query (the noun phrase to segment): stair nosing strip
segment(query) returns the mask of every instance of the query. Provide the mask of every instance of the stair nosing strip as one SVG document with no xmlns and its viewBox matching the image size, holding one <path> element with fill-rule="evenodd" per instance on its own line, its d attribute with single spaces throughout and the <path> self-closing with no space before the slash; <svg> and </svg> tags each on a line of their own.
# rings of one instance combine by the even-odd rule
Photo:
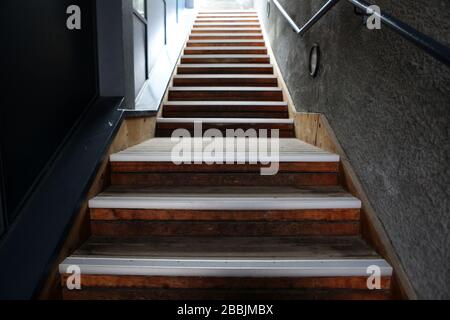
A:
<svg viewBox="0 0 450 320">
<path fill-rule="evenodd" d="M 65 259 L 58 268 L 61 274 L 67 273 L 69 267 L 75 265 L 80 267 L 82 274 L 95 275 L 129 275 L 152 276 L 191 276 L 214 277 L 314 277 L 369 276 L 367 271 L 370 266 L 378 266 L 381 272 L 380 276 L 392 276 L 393 268 L 383 258 L 364 259 L 289 259 L 226 259 L 222 260 L 216 259 L 155 259 L 131 257 L 119 258 L 115 257 L 87 256 L 73 256 Z"/>
</svg>

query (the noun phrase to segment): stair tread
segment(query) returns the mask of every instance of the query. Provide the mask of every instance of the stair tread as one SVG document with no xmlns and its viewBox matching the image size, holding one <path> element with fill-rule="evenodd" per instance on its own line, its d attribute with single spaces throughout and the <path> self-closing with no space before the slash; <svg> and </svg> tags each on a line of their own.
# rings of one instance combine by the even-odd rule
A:
<svg viewBox="0 0 450 320">
<path fill-rule="evenodd" d="M 257 91 L 266 92 L 270 91 L 281 92 L 282 90 L 281 88 L 275 87 L 171 87 L 170 86 L 169 91 L 223 91 L 227 92 L 232 91 L 243 91 L 241 92 L 250 91 Z"/>
<path fill-rule="evenodd" d="M 256 39 L 255 40 L 247 39 L 219 39 L 217 40 L 188 40 L 187 44 L 192 43 L 202 43 L 206 44 L 211 43 L 264 43 L 265 45 L 265 41 Z"/>
<path fill-rule="evenodd" d="M 277 76 L 273 75 L 257 74 L 253 75 L 243 74 L 181 74 L 179 75 L 174 75 L 175 80 L 176 79 L 201 79 L 205 78 L 210 79 L 224 79 L 222 78 L 231 79 L 235 79 L 233 78 L 242 79 L 277 79 Z"/>
<path fill-rule="evenodd" d="M 202 68 L 250 68 L 254 69 L 261 68 L 273 68 L 273 64 L 180 64 L 179 67 L 184 68 L 191 68 L 195 69 Z"/>
<path fill-rule="evenodd" d="M 228 51 L 237 50 L 250 50 L 248 51 L 255 50 L 261 50 L 261 48 L 255 47 L 249 47 L 241 46 L 243 47 L 238 46 L 236 47 L 230 46 L 226 47 L 214 46 L 207 46 L 203 47 L 188 47 L 184 49 L 191 50 L 198 50 L 196 51 L 209 50 L 223 51 L 230 50 Z"/>
<path fill-rule="evenodd" d="M 163 103 L 164 105 L 171 106 L 185 106 L 183 105 L 190 106 L 273 106 L 288 107 L 288 102 L 264 101 L 168 101 Z"/>
<path fill-rule="evenodd" d="M 319 209 L 361 209 L 361 201 L 338 187 L 315 187 L 305 188 L 283 187 L 202 187 L 192 188 L 186 187 L 170 188 L 149 188 L 111 187 L 104 192 L 89 201 L 89 208 L 144 209 L 170 209 L 203 210 L 247 210 L 251 211 L 258 210 L 296 210 Z"/>
<path fill-rule="evenodd" d="M 392 268 L 358 237 L 312 237 L 308 238 L 290 237 L 238 237 L 222 238 L 200 237 L 154 237 L 142 239 L 124 239 L 92 238 L 60 265 L 60 272 L 64 274 L 70 264 L 80 266 L 84 274 L 102 274 L 160 276 L 192 276 L 235 277 L 239 276 L 256 277 L 367 276 L 367 266 L 376 265 L 381 268 L 382 276 L 391 276 Z"/>
<path fill-rule="evenodd" d="M 243 29 L 235 28 L 210 28 L 212 29 L 206 28 L 192 28 L 192 30 L 199 31 L 198 35 L 202 32 L 214 31 L 216 35 L 217 34 L 228 34 L 232 35 L 241 33 L 244 34 L 250 30 L 252 31 L 252 33 L 248 33 L 246 34 L 253 35 L 254 35 L 255 28 L 247 28 Z M 261 35 L 262 33 L 262 29 L 255 29 L 258 30 Z M 233 33 L 225 33 L 229 31 Z"/>
<path fill-rule="evenodd" d="M 172 149 L 180 142 L 174 141 L 170 138 L 154 138 L 142 143 L 110 156 L 110 161 L 115 162 L 131 162 L 135 161 L 144 162 L 172 162 Z M 339 155 L 328 152 L 297 139 L 279 139 L 279 162 L 340 162 Z M 240 149 L 234 158 L 243 160 L 248 159 L 250 153 L 246 145 L 245 149 Z M 223 145 L 231 144 L 238 145 L 238 139 L 234 138 L 224 138 Z M 189 143 L 197 144 L 201 139 L 204 147 L 211 142 L 205 139 L 197 138 L 193 138 Z M 271 139 L 267 139 L 267 146 L 270 151 Z M 227 156 L 226 150 L 223 157 Z"/>
<path fill-rule="evenodd" d="M 158 118 L 157 121 L 159 123 L 191 123 L 195 122 L 208 123 L 236 124 L 293 124 L 295 120 L 291 119 L 275 119 L 265 118 L 267 119 L 260 118 L 254 119 L 256 118 Z"/>
<path fill-rule="evenodd" d="M 214 58 L 244 58 L 248 59 L 253 58 L 270 58 L 270 56 L 269 55 L 261 54 L 211 54 L 207 55 L 205 54 L 202 54 L 198 55 L 182 55 L 182 58 L 193 58 L 197 59 Z"/>
</svg>

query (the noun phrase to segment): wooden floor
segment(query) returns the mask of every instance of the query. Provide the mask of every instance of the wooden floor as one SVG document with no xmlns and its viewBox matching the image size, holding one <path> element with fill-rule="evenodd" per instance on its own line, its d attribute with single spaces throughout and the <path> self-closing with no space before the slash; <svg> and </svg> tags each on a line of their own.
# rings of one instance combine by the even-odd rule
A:
<svg viewBox="0 0 450 320">
<path fill-rule="evenodd" d="M 296 139 L 294 121 L 289 118 L 288 106 L 265 41 L 258 15 L 252 10 L 213 11 L 199 13 L 182 54 L 156 126 L 156 138 L 110 156 L 110 187 L 89 201 L 91 238 L 60 265 L 62 291 L 65 299 L 209 299 L 268 299 L 390 299 L 392 267 L 361 239 L 361 201 L 341 187 L 340 157 Z M 71 264 L 79 266 L 82 272 L 82 290 L 69 290 L 66 285 Z M 214 137 L 214 142 L 228 148 L 223 152 L 204 153 L 213 140 L 199 137 L 212 129 L 224 136 Z M 380 271 L 380 289 L 371 290 L 367 287 L 368 267 L 376 265 Z M 197 153 L 180 153 L 174 158 L 174 150 L 181 145 Z M 191 136 L 173 140 L 173 133 L 180 129 Z M 267 174 L 262 173 L 274 165 L 278 171 Z M 225 136 L 231 130 L 241 130 L 236 136 Z M 268 148 L 264 157 L 259 153 L 261 146 Z"/>
</svg>

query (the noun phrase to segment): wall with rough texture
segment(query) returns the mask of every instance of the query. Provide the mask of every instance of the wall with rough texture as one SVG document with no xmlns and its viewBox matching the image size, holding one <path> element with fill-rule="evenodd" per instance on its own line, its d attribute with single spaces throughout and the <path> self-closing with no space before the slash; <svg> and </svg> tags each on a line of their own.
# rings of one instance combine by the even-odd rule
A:
<svg viewBox="0 0 450 320">
<path fill-rule="evenodd" d="M 419 298 L 450 298 L 450 68 L 438 62 L 384 26 L 382 30 L 370 31 L 362 24 L 361 17 L 356 16 L 350 3 L 342 1 L 303 38 L 295 34 L 272 3 L 270 18 L 266 13 L 267 0 L 254 0 L 261 14 L 278 62 L 298 110 L 325 113 L 347 154 L 392 242 L 394 247 Z M 380 0 L 371 2 L 380 6 L 383 11 L 387 12 L 440 41 L 450 46 L 450 0 Z M 326 1 L 308 0 L 279 0 L 298 25 L 304 23 Z M 310 77 L 308 71 L 309 50 L 316 41 L 322 49 L 321 69 L 317 78 Z"/>
</svg>

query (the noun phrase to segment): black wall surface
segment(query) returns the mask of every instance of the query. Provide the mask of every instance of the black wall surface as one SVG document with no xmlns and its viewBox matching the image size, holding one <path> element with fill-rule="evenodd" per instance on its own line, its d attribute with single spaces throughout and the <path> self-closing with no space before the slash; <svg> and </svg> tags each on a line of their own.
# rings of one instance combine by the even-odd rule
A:
<svg viewBox="0 0 450 320">
<path fill-rule="evenodd" d="M 362 23 L 361 17 L 356 16 L 348 1 L 342 1 L 303 37 L 296 35 L 273 4 L 270 19 L 266 12 L 267 0 L 255 0 L 260 12 L 285 80 L 298 110 L 325 113 L 361 181 L 378 216 L 385 228 L 413 286 L 420 298 L 450 298 L 450 72 L 450 68 L 438 62 L 385 27 L 376 31 L 369 31 Z M 372 0 L 385 11 L 449 46 L 450 42 L 450 0 Z M 314 0 L 279 0 L 298 25 L 304 23 L 326 2 Z M 308 73 L 308 52 L 316 41 L 322 48 L 321 70 L 317 78 L 313 79 Z"/>
<path fill-rule="evenodd" d="M 2 70 L 6 87 L 2 93 L 1 141 L 5 190 L 5 205 L 7 209 L 7 219 L 10 225 L 14 220 L 21 204 L 37 179 L 45 170 L 51 159 L 89 104 L 97 96 L 96 55 L 94 33 L 95 0 L 30 0 L 26 1 L 2 0 L 1 5 L 2 52 L 4 68 Z M 66 26 L 67 10 L 68 5 L 77 5 L 81 8 L 82 30 L 68 30 Z"/>
</svg>

